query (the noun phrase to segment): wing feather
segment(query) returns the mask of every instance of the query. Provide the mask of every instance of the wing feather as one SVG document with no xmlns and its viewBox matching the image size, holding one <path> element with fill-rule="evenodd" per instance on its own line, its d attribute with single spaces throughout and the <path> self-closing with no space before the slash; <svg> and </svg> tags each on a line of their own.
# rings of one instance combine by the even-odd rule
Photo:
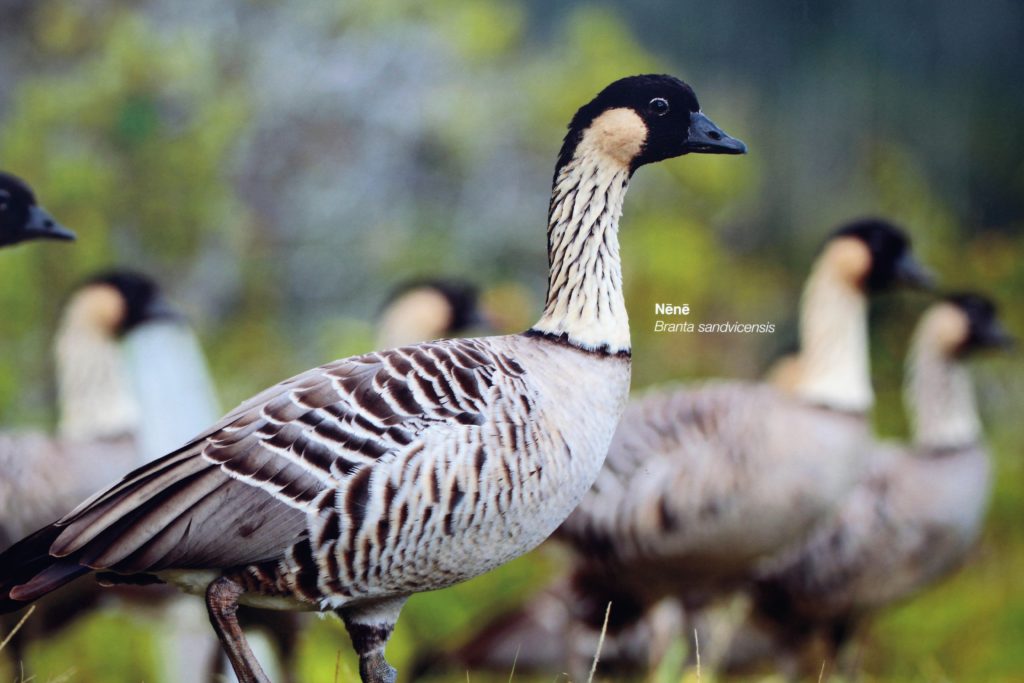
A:
<svg viewBox="0 0 1024 683">
<path fill-rule="evenodd" d="M 309 371 L 277 385 L 248 400 L 183 448 L 139 469 L 78 507 L 54 526 L 50 558 L 65 558 L 40 569 L 20 594 L 38 594 L 65 581 L 82 566 L 128 573 L 159 571 L 163 569 L 237 566 L 276 560 L 307 535 L 321 511 L 324 496 L 370 478 L 374 465 L 402 450 L 421 448 L 424 431 L 441 426 L 482 422 L 486 390 L 493 386 L 493 373 L 521 374 L 521 369 L 477 340 L 449 340 L 338 361 Z"/>
</svg>

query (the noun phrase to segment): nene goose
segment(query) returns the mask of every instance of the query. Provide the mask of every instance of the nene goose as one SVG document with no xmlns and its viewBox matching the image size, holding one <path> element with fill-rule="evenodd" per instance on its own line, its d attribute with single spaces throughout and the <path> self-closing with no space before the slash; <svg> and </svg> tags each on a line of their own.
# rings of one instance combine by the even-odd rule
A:
<svg viewBox="0 0 1024 683">
<path fill-rule="evenodd" d="M 822 661 L 834 657 L 865 615 L 924 589 L 962 564 L 978 536 L 990 492 L 990 465 L 965 360 L 979 350 L 1007 345 L 1011 341 L 999 324 L 991 300 L 974 294 L 957 294 L 929 307 L 918 324 L 907 361 L 905 404 L 913 426 L 912 446 L 879 443 L 869 452 L 869 474 L 843 501 L 836 515 L 818 528 L 804 545 L 784 558 L 761 578 L 755 591 L 754 626 L 775 642 L 780 665 L 791 670 L 807 664 L 817 677 Z"/>
<path fill-rule="evenodd" d="M 648 75 L 622 79 L 607 87 L 573 117 L 555 169 L 548 228 L 549 277 L 547 301 L 540 320 L 524 334 L 426 343 L 340 360 L 298 375 L 245 402 L 189 444 L 136 472 L 0 555 L 0 611 L 12 611 L 95 569 L 111 580 L 154 576 L 205 596 L 211 620 L 241 682 L 267 682 L 237 623 L 239 602 L 284 609 L 335 611 L 343 619 L 358 655 L 361 679 L 368 683 L 393 682 L 397 675 L 382 653 L 404 603 L 412 593 L 446 587 L 488 571 L 537 546 L 568 516 L 598 474 L 628 393 L 630 370 L 629 328 L 623 299 L 617 228 L 627 182 L 638 166 L 689 153 L 743 153 L 746 147 L 722 132 L 701 112 L 692 88 L 673 77 Z"/>
<path fill-rule="evenodd" d="M 24 181 L 8 173 L 0 172 L 0 248 L 16 244 L 20 242 L 35 239 L 75 240 L 74 234 L 60 225 L 44 210 L 38 205 L 34 193 Z"/>
<path fill-rule="evenodd" d="M 650 392 L 627 407 L 598 480 L 557 534 L 574 548 L 580 559 L 574 579 L 582 626 L 600 629 L 606 603 L 613 600 L 620 612 L 618 625 L 624 634 L 652 603 L 670 595 L 678 597 L 692 610 L 745 579 L 760 559 L 802 539 L 861 475 L 861 456 L 869 435 L 867 413 L 873 401 L 868 368 L 867 304 L 869 295 L 901 282 L 921 283 L 924 272 L 912 257 L 907 237 L 896 226 L 871 218 L 846 225 L 830 235 L 805 285 L 801 308 L 800 376 L 791 396 L 763 383 L 715 382 L 703 386 Z M 637 666 L 648 663 L 646 653 L 639 652 Z"/>
</svg>

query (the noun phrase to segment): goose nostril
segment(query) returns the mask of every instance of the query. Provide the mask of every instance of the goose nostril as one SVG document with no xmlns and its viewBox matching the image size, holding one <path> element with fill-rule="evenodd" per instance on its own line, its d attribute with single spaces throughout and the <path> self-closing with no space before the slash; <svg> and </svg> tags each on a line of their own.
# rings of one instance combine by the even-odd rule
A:
<svg viewBox="0 0 1024 683">
<path fill-rule="evenodd" d="M 709 131 L 707 136 L 713 140 L 718 141 L 722 139 L 722 134 L 717 131 Z"/>
</svg>

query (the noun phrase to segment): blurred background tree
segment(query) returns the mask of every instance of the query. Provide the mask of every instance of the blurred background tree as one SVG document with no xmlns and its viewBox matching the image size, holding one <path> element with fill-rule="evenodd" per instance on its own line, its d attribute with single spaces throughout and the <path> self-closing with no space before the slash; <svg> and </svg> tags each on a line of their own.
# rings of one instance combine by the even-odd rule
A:
<svg viewBox="0 0 1024 683">
<path fill-rule="evenodd" d="M 811 3 L 806 0 L 606 3 L 479 0 L 357 0 L 349 2 L 110 0 L 0 0 L 0 167 L 28 178 L 53 214 L 80 234 L 75 246 L 33 245 L 0 253 L 0 417 L 4 426 L 52 424 L 53 387 L 48 350 L 61 300 L 73 283 L 104 265 L 128 265 L 156 274 L 201 330 L 226 407 L 299 369 L 371 348 L 373 315 L 391 287 L 410 276 L 447 274 L 499 289 L 494 301 L 530 303 L 505 315 L 526 325 L 539 308 L 545 281 L 544 228 L 551 169 L 566 122 L 576 108 L 614 78 L 642 71 L 671 71 L 692 83 L 713 120 L 749 143 L 751 154 L 740 160 L 698 156 L 647 170 L 635 180 L 623 222 L 623 251 L 635 346 L 635 386 L 719 376 L 754 377 L 795 338 L 794 311 L 804 273 L 822 237 L 841 220 L 881 213 L 907 225 L 921 254 L 949 285 L 991 292 L 1002 302 L 1011 329 L 1022 335 L 1024 216 L 1024 87 L 1024 6 L 1011 0 Z M 982 405 L 998 458 L 998 485 L 988 531 L 976 561 L 954 580 L 883 618 L 864 656 L 876 680 L 1018 680 L 1024 669 L 1024 587 L 1024 542 L 1016 524 L 1021 515 L 1024 374 L 1017 359 L 980 362 L 977 372 Z M 558 558 L 547 551 L 457 589 L 414 598 L 392 644 L 393 661 L 465 632 L 476 618 L 513 602 L 554 570 Z M 906 338 L 925 298 L 903 295 L 877 305 L 874 354 L 881 434 L 905 433 L 898 395 Z M 81 654 L 125 625 L 106 616 L 36 656 L 42 680 L 76 666 L 78 680 L 126 680 L 156 655 L 151 644 L 115 675 Z M 774 336 L 653 334 L 654 302 L 689 303 L 694 321 L 776 322 Z M 341 626 L 321 624 L 303 642 L 309 677 L 332 677 Z"/>
</svg>

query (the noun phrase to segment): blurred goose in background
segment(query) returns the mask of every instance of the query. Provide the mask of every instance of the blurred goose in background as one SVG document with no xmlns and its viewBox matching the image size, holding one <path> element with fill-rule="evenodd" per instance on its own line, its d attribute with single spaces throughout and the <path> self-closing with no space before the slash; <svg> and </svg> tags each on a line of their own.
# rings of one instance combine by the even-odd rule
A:
<svg viewBox="0 0 1024 683">
<path fill-rule="evenodd" d="M 449 681 L 455 673 L 488 671 L 497 674 L 523 676 L 548 676 L 568 671 L 568 681 L 584 680 L 595 655 L 598 634 L 592 634 L 579 621 L 579 603 L 591 597 L 575 586 L 571 575 L 556 579 L 517 608 L 497 614 L 478 628 L 473 628 L 470 637 L 452 649 L 419 653 L 411 667 L 410 681 L 430 680 Z M 605 639 L 600 648 L 601 676 L 645 674 L 655 668 L 684 630 L 684 613 L 678 600 L 667 598 L 648 608 L 642 614 L 622 612 L 614 596 L 609 596 L 614 606 L 609 615 L 609 627 L 614 635 Z"/>
<path fill-rule="evenodd" d="M 644 671 L 654 666 L 672 639 L 664 635 L 662 626 L 683 623 L 678 611 L 662 601 L 678 597 L 691 610 L 744 581 L 758 561 L 803 538 L 860 476 L 863 450 L 870 441 L 867 414 L 874 400 L 868 368 L 867 302 L 870 295 L 901 283 L 921 284 L 925 278 L 901 229 L 881 220 L 861 220 L 840 228 L 829 237 L 805 285 L 801 308 L 801 348 L 793 396 L 762 383 L 716 382 L 697 387 L 653 391 L 629 404 L 613 440 L 608 459 L 595 484 L 556 535 L 575 550 L 572 578 L 538 598 L 550 603 L 553 592 L 571 615 L 567 624 L 540 624 L 561 642 L 561 660 L 546 662 L 525 652 L 517 670 L 535 663 L 540 670 L 568 670 L 574 679 L 585 675 L 593 658 L 609 601 L 613 605 L 601 659 L 601 671 Z M 504 651 L 535 637 L 536 615 L 555 612 L 533 604 L 517 615 L 504 615 L 456 653 L 454 664 L 504 668 L 506 661 L 488 661 L 487 643 L 505 642 Z M 651 617 L 651 607 L 660 604 L 658 620 Z"/>
<path fill-rule="evenodd" d="M 836 515 L 817 528 L 811 538 L 794 552 L 782 556 L 757 582 L 753 618 L 735 637 L 736 660 L 746 647 L 743 638 L 773 642 L 772 653 L 787 672 L 818 676 L 822 661 L 832 661 L 863 619 L 874 611 L 917 593 L 955 570 L 964 562 L 978 538 L 991 489 L 991 466 L 965 361 L 981 350 L 1008 346 L 1012 342 L 999 323 L 993 303 L 982 295 L 953 294 L 926 310 L 916 329 L 907 360 L 905 404 L 912 426 L 912 444 L 877 443 L 869 452 L 869 473 L 843 501 Z"/>
<path fill-rule="evenodd" d="M 123 353 L 122 340 L 133 331 L 167 318 L 171 313 L 157 287 L 147 277 L 125 272 L 113 272 L 93 277 L 78 287 L 64 307 L 56 335 L 54 348 L 57 377 L 59 423 L 56 437 L 41 432 L 7 432 L 0 434 L 0 501 L 3 505 L 0 524 L 6 537 L 16 540 L 97 489 L 116 481 L 122 474 L 143 464 L 136 443 L 141 411 Z"/>
<path fill-rule="evenodd" d="M 594 486 L 558 533 L 581 556 L 573 583 L 585 598 L 578 603 L 585 634 L 600 626 L 609 597 L 627 614 L 643 615 L 647 606 L 669 595 L 678 597 L 692 613 L 745 580 L 760 560 L 802 540 L 862 476 L 870 429 L 868 414 L 874 402 L 868 363 L 868 297 L 901 284 L 927 285 L 926 273 L 912 256 L 909 239 L 902 230 L 884 220 L 868 219 L 851 223 L 833 232 L 814 264 L 803 291 L 800 314 L 800 349 L 791 394 L 764 383 L 720 382 L 673 390 L 655 390 L 630 404 L 614 438 L 606 464 Z"/>
<path fill-rule="evenodd" d="M 95 569 L 109 576 L 154 575 L 205 597 L 211 620 L 241 682 L 267 682 L 240 629 L 235 612 L 240 602 L 282 609 L 336 611 L 349 630 L 364 683 L 393 683 L 397 672 L 385 661 L 384 648 L 406 599 L 413 593 L 446 587 L 486 572 L 532 549 L 553 532 L 576 506 L 599 472 L 629 391 L 630 343 L 616 230 L 628 181 L 639 166 L 688 153 L 744 153 L 744 145 L 723 133 L 704 115 L 690 86 L 670 76 L 638 76 L 615 81 L 574 115 L 556 165 L 549 215 L 549 277 L 547 302 L 540 320 L 525 334 L 429 342 L 337 361 L 296 376 L 248 400 L 195 440 L 131 475 L 0 555 L 0 611 L 13 611 Z"/>
<path fill-rule="evenodd" d="M 74 240 L 76 235 L 59 224 L 38 204 L 31 188 L 22 180 L 6 172 L 0 172 L 0 248 L 35 239 Z"/>
<path fill-rule="evenodd" d="M 57 377 L 59 423 L 57 437 L 38 432 L 7 432 L 0 435 L 0 531 L 3 547 L 71 507 L 96 488 L 107 485 L 152 458 L 153 443 L 173 439 L 174 443 L 198 432 L 218 411 L 204 360 L 189 326 L 168 304 L 158 286 L 147 276 L 121 269 L 94 276 L 77 287 L 64 306 L 54 344 Z M 8 652 L 19 662 L 29 640 L 65 627 L 95 606 L 100 596 L 93 585 L 83 584 L 72 594 L 58 596 L 42 603 L 30 622 L 10 642 Z M 169 392 L 177 402 L 166 400 Z"/>
</svg>

